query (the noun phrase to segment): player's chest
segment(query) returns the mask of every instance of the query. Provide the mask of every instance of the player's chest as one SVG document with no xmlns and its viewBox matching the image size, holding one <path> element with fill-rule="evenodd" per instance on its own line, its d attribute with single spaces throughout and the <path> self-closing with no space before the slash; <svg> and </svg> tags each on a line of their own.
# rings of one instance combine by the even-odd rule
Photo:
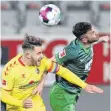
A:
<svg viewBox="0 0 111 111">
<path fill-rule="evenodd" d="M 84 69 L 87 63 L 90 67 L 93 61 L 93 53 L 87 54 L 83 53 L 83 54 L 80 53 L 76 59 L 69 61 L 68 61 L 67 65 L 71 67 L 72 69 L 74 67 L 75 69 L 75 67 L 79 69 Z"/>
<path fill-rule="evenodd" d="M 18 70 L 18 73 L 16 77 L 16 83 L 18 84 L 22 84 L 20 83 L 24 84 L 29 83 L 31 81 L 37 82 L 40 81 L 42 76 L 44 72 L 44 68 L 42 67 L 27 67 L 25 68 L 21 68 L 19 72 Z"/>
</svg>

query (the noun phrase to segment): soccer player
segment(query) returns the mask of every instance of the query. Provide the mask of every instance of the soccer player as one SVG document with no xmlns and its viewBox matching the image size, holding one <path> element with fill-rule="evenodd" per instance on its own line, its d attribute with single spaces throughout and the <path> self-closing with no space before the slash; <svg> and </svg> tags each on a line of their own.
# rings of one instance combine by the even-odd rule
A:
<svg viewBox="0 0 111 111">
<path fill-rule="evenodd" d="M 73 28 L 73 33 L 76 37 L 76 39 L 72 41 L 71 42 L 71 43 L 64 48 L 62 52 L 57 53 L 57 54 L 50 59 L 53 61 L 58 62 L 58 63 L 71 71 L 84 81 L 87 79 L 93 60 L 93 45 L 98 43 L 101 42 L 106 42 L 108 41 L 108 37 L 106 36 L 99 38 L 99 37 L 98 33 L 90 23 L 84 22 L 78 22 Z M 76 104 L 81 91 L 81 89 L 79 86 L 72 84 L 68 81 L 61 77 L 57 75 L 56 76 L 56 81 L 53 85 L 50 92 L 50 104 L 51 106 L 53 111 L 75 111 L 75 106 Z M 41 92 L 42 91 L 39 87 L 43 87 L 42 82 L 40 86 L 35 89 L 34 89 L 33 93 Z M 87 92 L 91 93 L 95 93 L 94 92 L 90 90 L 88 91 L 87 89 Z"/>
<path fill-rule="evenodd" d="M 26 35 L 25 40 L 24 38 L 24 43 L 22 44 L 23 54 L 19 54 L 7 63 L 4 68 L 2 75 L 2 86 L 1 90 L 2 96 L 0 97 L 2 101 L 3 102 L 7 104 L 7 111 L 46 111 L 45 106 L 41 97 L 39 94 L 34 95 L 32 92 L 36 87 L 39 83 L 39 82 L 46 71 L 55 73 L 73 84 L 75 84 L 86 90 L 92 90 L 93 87 L 95 91 L 102 93 L 103 91 L 103 90 L 94 86 L 89 85 L 83 81 L 69 70 L 57 64 L 57 63 L 50 60 L 44 56 L 43 57 L 42 50 L 42 43 L 40 38 L 37 38 L 33 36 Z"/>
<path fill-rule="evenodd" d="M 93 54 L 94 56 L 93 49 L 93 45 L 99 42 L 104 41 L 107 39 L 107 36 L 105 40 L 104 37 L 100 38 L 98 33 L 95 29 L 90 23 L 84 22 L 79 22 L 74 26 L 72 31 L 76 38 L 75 40 L 71 41 L 71 43 L 64 48 L 63 51 L 55 55 L 52 59 L 53 61 L 57 61 L 57 62 L 65 67 L 74 73 L 77 74 L 78 77 L 85 81 L 87 78 L 91 68 L 93 60 Z M 52 87 L 50 93 L 50 103 L 53 110 L 54 111 L 75 111 L 75 106 L 79 97 L 81 92 L 81 88 L 78 86 L 70 83 L 66 80 L 65 79 L 60 77 L 61 76 L 56 76 L 56 81 Z M 59 99 L 60 98 L 62 99 Z"/>
</svg>

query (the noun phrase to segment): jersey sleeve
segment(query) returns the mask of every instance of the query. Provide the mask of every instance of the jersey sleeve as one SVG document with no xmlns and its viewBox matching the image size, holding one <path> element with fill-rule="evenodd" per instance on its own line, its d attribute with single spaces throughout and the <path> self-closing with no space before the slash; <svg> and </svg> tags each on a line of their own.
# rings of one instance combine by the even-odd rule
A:
<svg viewBox="0 0 111 111">
<path fill-rule="evenodd" d="M 23 105 L 23 100 L 18 100 L 18 99 L 13 97 L 13 96 L 10 95 L 10 93 L 13 87 L 15 81 L 13 80 L 15 80 L 14 71 L 10 70 L 7 66 L 6 69 L 5 67 L 2 73 L 2 88 L 0 88 L 1 96 L 0 98 L 4 103 L 16 106 L 17 106 L 23 107 L 22 103 Z"/>
<path fill-rule="evenodd" d="M 55 55 L 56 61 L 60 64 L 65 64 L 63 63 L 69 61 L 67 60 L 72 60 L 73 58 L 73 60 L 77 58 L 77 51 L 75 47 L 65 47 L 62 51 L 56 54 Z"/>
<path fill-rule="evenodd" d="M 23 105 L 23 100 L 19 100 L 16 98 L 15 98 L 9 94 L 10 93 L 5 90 L 1 88 L 0 89 L 0 101 L 1 99 L 4 103 L 16 106 L 17 106 L 23 107 L 22 103 Z"/>
<path fill-rule="evenodd" d="M 3 70 L 2 75 L 2 88 L 8 91 L 11 91 L 13 87 L 14 81 L 14 76 L 13 71 L 8 71 L 8 67 L 7 67 Z"/>
</svg>

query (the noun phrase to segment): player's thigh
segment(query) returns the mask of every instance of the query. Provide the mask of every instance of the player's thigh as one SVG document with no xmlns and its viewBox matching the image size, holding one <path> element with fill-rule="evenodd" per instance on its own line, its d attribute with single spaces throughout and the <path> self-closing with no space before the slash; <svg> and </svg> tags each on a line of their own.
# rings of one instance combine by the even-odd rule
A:
<svg viewBox="0 0 111 111">
<path fill-rule="evenodd" d="M 56 107 L 51 108 L 54 110 L 52 111 L 75 111 L 75 105 L 73 104 L 69 104 L 63 107 L 59 107 L 55 108 Z"/>
<path fill-rule="evenodd" d="M 63 108 L 68 105 L 71 104 L 71 108 L 73 103 L 74 106 L 76 102 L 75 100 L 75 96 L 77 95 L 71 94 L 67 92 L 56 84 L 54 85 L 53 85 L 50 91 L 50 104 L 52 108 L 53 111 L 63 111 Z"/>
<path fill-rule="evenodd" d="M 63 93 L 64 92 L 61 88 L 57 87 L 59 86 L 55 84 L 55 85 L 52 86 L 50 90 L 50 103 L 51 105 L 56 104 L 57 104 L 57 100 L 59 105 L 60 103 L 61 105 L 61 103 L 64 97 L 62 96 L 64 96 Z M 59 100 L 59 101 L 58 102 L 58 100 Z"/>
<path fill-rule="evenodd" d="M 63 110 L 61 111 L 75 111 L 75 105 L 73 104 L 69 104 L 67 105 L 61 109 Z"/>
<path fill-rule="evenodd" d="M 61 111 L 61 107 L 63 104 L 63 98 L 65 98 L 61 96 L 65 96 L 61 93 L 63 93 L 63 90 L 62 90 L 55 84 L 51 87 L 50 92 L 50 104 L 52 108 L 53 111 Z M 60 96 L 60 94 L 61 94 L 61 95 Z"/>
</svg>

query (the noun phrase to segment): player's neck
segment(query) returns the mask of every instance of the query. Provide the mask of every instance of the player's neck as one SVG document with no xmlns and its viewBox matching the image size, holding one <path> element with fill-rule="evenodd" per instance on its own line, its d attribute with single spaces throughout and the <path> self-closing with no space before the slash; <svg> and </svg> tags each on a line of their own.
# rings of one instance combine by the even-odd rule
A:
<svg viewBox="0 0 111 111">
<path fill-rule="evenodd" d="M 91 46 L 91 44 L 83 44 L 85 48 L 87 48 Z"/>
<path fill-rule="evenodd" d="M 86 48 L 90 47 L 91 45 L 91 43 L 85 43 L 81 42 L 84 46 Z"/>
<path fill-rule="evenodd" d="M 31 66 L 31 62 L 30 59 L 27 58 L 23 55 L 21 58 L 21 60 L 24 64 L 26 66 Z"/>
</svg>

